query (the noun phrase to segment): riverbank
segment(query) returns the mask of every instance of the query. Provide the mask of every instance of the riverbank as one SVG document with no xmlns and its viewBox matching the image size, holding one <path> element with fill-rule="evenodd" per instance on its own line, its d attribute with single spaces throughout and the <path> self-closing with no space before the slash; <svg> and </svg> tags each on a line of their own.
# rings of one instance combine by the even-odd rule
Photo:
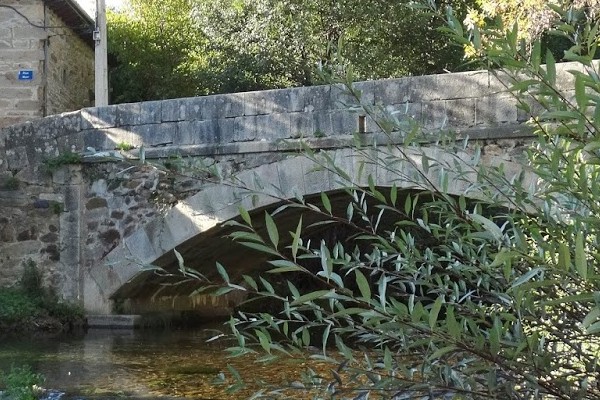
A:
<svg viewBox="0 0 600 400">
<path fill-rule="evenodd" d="M 0 288 L 0 335 L 48 333 L 58 333 L 71 331 L 84 328 L 86 323 L 82 308 L 62 302 L 50 295 L 41 295 L 37 293 L 28 293 L 20 288 Z"/>
<path fill-rule="evenodd" d="M 18 284 L 12 287 L 0 288 L 0 335 L 17 334 L 54 333 L 67 332 L 85 326 L 85 318 L 82 307 L 62 301 L 50 290 L 42 286 L 40 273 L 32 263 L 25 267 L 23 275 Z"/>
</svg>

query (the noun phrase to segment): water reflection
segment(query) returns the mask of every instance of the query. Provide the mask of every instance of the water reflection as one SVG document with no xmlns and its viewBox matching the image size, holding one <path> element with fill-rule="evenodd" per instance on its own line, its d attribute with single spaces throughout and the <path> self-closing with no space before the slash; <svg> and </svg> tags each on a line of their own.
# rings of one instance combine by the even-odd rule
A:
<svg viewBox="0 0 600 400">
<path fill-rule="evenodd" d="M 297 375 L 304 365 L 302 360 L 287 360 L 274 365 L 255 364 L 248 358 L 226 359 L 223 350 L 227 343 L 220 341 L 207 343 L 206 340 L 216 334 L 212 325 L 209 330 L 205 329 L 190 331 L 122 331 L 90 330 L 85 336 L 48 339 L 10 340 L 3 339 L 0 343 L 0 370 L 9 370 L 11 365 L 20 366 L 26 364 L 46 377 L 45 387 L 67 392 L 64 398 L 115 398 L 119 397 L 154 398 L 181 397 L 203 399 L 247 398 L 259 386 L 251 387 L 234 395 L 225 392 L 225 387 L 212 383 L 219 372 L 225 372 L 229 363 L 240 371 L 245 378 L 263 378 L 272 383 L 297 379 Z"/>
</svg>

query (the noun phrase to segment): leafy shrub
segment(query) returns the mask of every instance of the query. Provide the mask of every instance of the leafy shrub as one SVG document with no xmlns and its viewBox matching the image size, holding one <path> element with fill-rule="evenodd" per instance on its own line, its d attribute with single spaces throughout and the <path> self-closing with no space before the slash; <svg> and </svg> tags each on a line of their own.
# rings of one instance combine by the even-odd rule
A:
<svg viewBox="0 0 600 400">
<path fill-rule="evenodd" d="M 55 157 L 44 160 L 44 164 L 46 168 L 49 172 L 52 172 L 63 166 L 73 164 L 80 164 L 83 159 L 82 155 L 76 152 L 67 151 Z"/>
<path fill-rule="evenodd" d="M 39 308 L 36 301 L 19 290 L 15 289 L 0 289 L 0 321 L 7 323 L 11 323 L 26 319 L 27 318 L 36 316 L 39 312 Z"/>
<path fill-rule="evenodd" d="M 7 387 L 0 397 L 12 400 L 36 400 L 40 391 L 40 384 L 43 383 L 43 379 L 42 375 L 33 372 L 30 367 L 26 366 L 21 367 L 12 367 L 9 373 L 0 373 L 0 381 Z"/>
<path fill-rule="evenodd" d="M 25 323 L 32 318 L 46 316 L 52 317 L 64 323 L 82 318 L 84 315 L 83 308 L 79 305 L 63 301 L 51 290 L 42 286 L 42 275 L 37 266 L 33 261 L 29 260 L 25 264 L 23 273 L 18 286 L 11 288 L 0 288 L 0 323 L 11 324 Z"/>
<path fill-rule="evenodd" d="M 336 205 L 326 192 L 317 199 L 275 199 L 283 204 L 258 219 L 242 208 L 231 238 L 270 257 L 268 274 L 243 276 L 243 283 L 231 280 L 224 267 L 217 265 L 222 282 L 210 281 L 189 269 L 183 271 L 203 281 L 203 290 L 219 285 L 216 295 L 233 290 L 247 291 L 265 303 L 281 305 L 276 312 L 240 313 L 231 319 L 230 327 L 239 344 L 229 350 L 235 355 L 262 352 L 264 362 L 279 356 L 301 355 L 308 346 L 317 346 L 313 359 L 332 362 L 331 375 L 318 374 L 310 370 L 289 388 L 264 388 L 255 397 L 284 398 L 294 389 L 296 397 L 368 399 L 370 395 L 388 399 L 472 399 L 495 398 L 526 399 L 599 399 L 600 391 L 598 377 L 600 342 L 600 279 L 598 263 L 600 259 L 600 134 L 600 83 L 597 63 L 593 62 L 598 43 L 598 21 L 572 21 L 573 9 L 552 8 L 563 15 L 555 32 L 573 43 L 564 58 L 573 62 L 559 78 L 553 53 L 542 54 L 540 42 L 524 47 L 518 39 L 518 29 L 479 31 L 477 25 L 466 31 L 449 9 L 448 30 L 459 44 L 472 44 L 493 76 L 517 99 L 521 111 L 530 115 L 535 138 L 527 153 L 529 170 L 536 178 L 529 182 L 523 173 L 510 174 L 505 165 L 482 165 L 479 146 L 441 134 L 435 145 L 445 151 L 436 155 L 422 145 L 431 140 L 408 119 L 399 119 L 366 106 L 365 110 L 398 145 L 354 149 L 364 161 L 364 177 L 355 180 L 326 152 L 316 153 L 305 147 L 305 155 L 319 168 L 326 169 L 345 185 L 345 203 Z M 306 224 L 300 216 L 293 231 L 279 231 L 277 217 L 292 209 L 301 209 L 304 215 L 319 215 L 318 223 Z M 380 188 L 368 171 L 374 168 L 410 184 L 415 191 L 405 192 L 396 187 Z M 317 228 L 328 225 L 346 226 L 355 234 L 332 241 L 314 239 Z M 342 78 L 349 92 L 361 100 L 350 76 Z M 452 195 L 448 188 L 455 184 L 464 188 L 464 195 Z"/>
</svg>

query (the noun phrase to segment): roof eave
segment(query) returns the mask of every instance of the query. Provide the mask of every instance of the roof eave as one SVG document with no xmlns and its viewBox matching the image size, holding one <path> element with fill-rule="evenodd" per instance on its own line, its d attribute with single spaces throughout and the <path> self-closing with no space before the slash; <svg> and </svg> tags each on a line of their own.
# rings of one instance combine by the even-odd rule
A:
<svg viewBox="0 0 600 400">
<path fill-rule="evenodd" d="M 62 19 L 66 26 L 67 26 L 73 30 L 85 43 L 92 47 L 94 46 L 93 33 L 95 26 L 95 22 L 79 5 L 75 0 L 44 0 L 42 1 Z"/>
</svg>

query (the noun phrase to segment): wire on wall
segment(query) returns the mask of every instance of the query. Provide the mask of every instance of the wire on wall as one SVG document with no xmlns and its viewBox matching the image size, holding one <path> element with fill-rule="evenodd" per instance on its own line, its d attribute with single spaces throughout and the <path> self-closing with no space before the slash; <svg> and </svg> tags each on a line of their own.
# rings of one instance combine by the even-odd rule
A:
<svg viewBox="0 0 600 400">
<path fill-rule="evenodd" d="M 10 9 L 20 16 L 30 25 L 37 28 L 44 29 L 90 29 L 90 26 L 86 25 L 75 25 L 77 26 L 60 25 L 54 26 L 37 24 L 33 22 L 24 14 L 16 8 L 12 6 L 8 5 L 4 5 L 0 4 L 0 8 L 5 8 Z"/>
</svg>

